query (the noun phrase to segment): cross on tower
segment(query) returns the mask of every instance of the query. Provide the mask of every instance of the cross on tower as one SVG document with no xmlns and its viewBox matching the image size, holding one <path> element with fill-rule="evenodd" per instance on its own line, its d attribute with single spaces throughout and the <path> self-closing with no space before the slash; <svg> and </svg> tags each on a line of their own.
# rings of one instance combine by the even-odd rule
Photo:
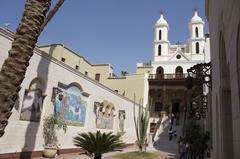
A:
<svg viewBox="0 0 240 159">
<path fill-rule="evenodd" d="M 176 44 L 177 46 L 177 51 L 180 51 L 180 48 L 181 42 L 178 41 Z"/>
<path fill-rule="evenodd" d="M 164 14 L 164 11 L 162 10 L 161 9 L 160 14 Z"/>
</svg>

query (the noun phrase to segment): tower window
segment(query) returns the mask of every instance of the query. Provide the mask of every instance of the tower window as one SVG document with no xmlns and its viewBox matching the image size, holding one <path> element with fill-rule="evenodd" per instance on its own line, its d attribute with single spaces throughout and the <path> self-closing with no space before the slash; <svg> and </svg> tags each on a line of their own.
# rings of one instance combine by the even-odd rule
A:
<svg viewBox="0 0 240 159">
<path fill-rule="evenodd" d="M 160 44 L 158 47 L 158 56 L 161 56 L 162 48 Z"/>
<path fill-rule="evenodd" d="M 86 70 L 84 74 L 87 75 L 88 75 L 88 72 Z"/>
<path fill-rule="evenodd" d="M 75 69 L 77 69 L 78 71 L 79 67 L 78 64 L 77 66 L 76 64 Z"/>
<path fill-rule="evenodd" d="M 199 42 L 196 42 L 196 52 L 198 55 L 200 51 L 199 50 Z"/>
<path fill-rule="evenodd" d="M 195 33 L 196 37 L 199 37 L 198 27 L 195 28 Z"/>
<path fill-rule="evenodd" d="M 159 40 L 162 40 L 162 32 L 163 31 L 159 30 Z"/>
</svg>

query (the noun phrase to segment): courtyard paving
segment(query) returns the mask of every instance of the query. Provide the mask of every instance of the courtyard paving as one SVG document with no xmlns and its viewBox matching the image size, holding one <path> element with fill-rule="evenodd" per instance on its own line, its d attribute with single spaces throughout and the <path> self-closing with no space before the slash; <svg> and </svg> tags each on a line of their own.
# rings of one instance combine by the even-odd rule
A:
<svg viewBox="0 0 240 159">
<path fill-rule="evenodd" d="M 104 154 L 103 155 L 102 159 L 116 159 L 118 158 L 114 157 L 116 154 L 123 153 L 127 152 L 138 151 L 138 148 L 136 146 L 133 146 L 125 148 L 122 152 L 112 152 Z M 65 154 L 57 156 L 56 159 L 91 159 L 90 157 L 85 155 L 76 153 L 71 153 L 73 154 Z M 154 149 L 152 148 L 147 149 L 148 152 L 158 152 L 159 154 L 158 158 L 155 159 L 169 159 L 166 152 L 162 152 Z M 48 158 L 41 157 L 39 158 L 33 158 L 36 159 L 46 159 Z"/>
</svg>

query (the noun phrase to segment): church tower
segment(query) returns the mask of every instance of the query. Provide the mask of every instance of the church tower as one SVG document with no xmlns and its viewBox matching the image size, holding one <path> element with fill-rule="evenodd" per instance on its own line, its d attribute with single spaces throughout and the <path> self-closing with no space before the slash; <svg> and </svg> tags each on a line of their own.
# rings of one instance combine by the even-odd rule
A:
<svg viewBox="0 0 240 159">
<path fill-rule="evenodd" d="M 160 58 L 158 57 L 164 56 L 168 54 L 169 48 L 170 42 L 169 44 L 168 37 L 169 27 L 167 22 L 164 18 L 163 13 L 162 11 L 159 20 L 156 22 L 155 27 L 155 31 L 154 48 L 154 61 L 155 61 Z"/>
<path fill-rule="evenodd" d="M 201 17 L 198 16 L 198 13 L 196 9 L 194 12 L 194 15 L 189 23 L 189 30 L 190 34 L 189 45 L 189 49 L 192 54 L 192 55 L 203 54 L 204 52 L 205 41 L 204 32 L 204 28 L 205 24 Z"/>
</svg>

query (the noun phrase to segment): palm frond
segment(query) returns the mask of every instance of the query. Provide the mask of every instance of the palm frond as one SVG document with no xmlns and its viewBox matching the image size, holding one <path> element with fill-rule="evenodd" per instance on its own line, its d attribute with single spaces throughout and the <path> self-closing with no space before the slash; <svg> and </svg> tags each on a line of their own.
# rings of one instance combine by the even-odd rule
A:
<svg viewBox="0 0 240 159">
<path fill-rule="evenodd" d="M 104 153 L 115 151 L 121 151 L 126 145 L 120 139 L 120 135 L 115 135 L 111 132 L 107 133 L 102 133 L 99 131 L 95 132 L 97 133 L 90 133 L 92 132 L 84 133 L 80 133 L 75 137 L 73 139 L 74 145 L 82 148 L 88 152 L 88 154 L 92 155 L 93 153 L 96 157 L 96 155 L 101 155 Z"/>
</svg>

